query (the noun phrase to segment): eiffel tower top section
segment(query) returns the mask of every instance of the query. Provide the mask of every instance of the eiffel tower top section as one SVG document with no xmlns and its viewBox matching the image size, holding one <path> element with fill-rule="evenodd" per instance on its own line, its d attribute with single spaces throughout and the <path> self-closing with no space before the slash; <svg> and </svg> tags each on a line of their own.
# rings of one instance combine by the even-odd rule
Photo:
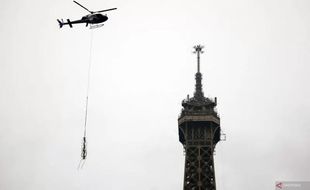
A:
<svg viewBox="0 0 310 190">
<path fill-rule="evenodd" d="M 183 110 L 182 108 L 181 114 L 179 118 L 179 124 L 183 123 L 182 122 L 182 118 L 184 118 L 184 116 L 211 116 L 213 121 L 214 122 L 219 124 L 219 117 L 215 109 L 214 108 L 216 107 L 217 103 L 217 99 L 215 98 L 213 99 L 205 97 L 202 88 L 202 75 L 200 72 L 200 56 L 203 52 L 203 50 L 204 46 L 200 45 L 196 45 L 195 47 L 194 45 L 194 51 L 193 53 L 197 54 L 197 72 L 195 76 L 196 81 L 195 88 L 194 96 L 192 97 L 186 96 L 188 97 L 184 100 L 182 102 Z"/>
</svg>

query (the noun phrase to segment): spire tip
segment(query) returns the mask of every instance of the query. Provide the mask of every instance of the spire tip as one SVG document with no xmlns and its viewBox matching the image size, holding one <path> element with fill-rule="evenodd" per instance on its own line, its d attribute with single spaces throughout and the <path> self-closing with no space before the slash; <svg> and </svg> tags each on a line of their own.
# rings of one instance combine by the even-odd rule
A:
<svg viewBox="0 0 310 190">
<path fill-rule="evenodd" d="M 205 47 L 202 45 L 197 45 L 193 47 L 195 50 L 193 53 L 205 53 L 201 50 Z"/>
</svg>

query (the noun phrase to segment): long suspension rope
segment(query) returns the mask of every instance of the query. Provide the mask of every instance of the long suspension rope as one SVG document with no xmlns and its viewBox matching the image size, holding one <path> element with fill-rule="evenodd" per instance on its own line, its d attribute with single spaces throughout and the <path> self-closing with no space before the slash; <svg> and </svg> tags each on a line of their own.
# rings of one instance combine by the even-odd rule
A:
<svg viewBox="0 0 310 190">
<path fill-rule="evenodd" d="M 82 168 L 85 162 L 87 155 L 87 142 L 86 138 L 87 132 L 87 127 L 88 109 L 89 92 L 90 86 L 90 77 L 91 71 L 92 55 L 93 37 L 93 32 L 91 29 L 90 40 L 90 47 L 89 58 L 87 82 L 86 98 L 85 103 L 85 111 L 84 126 L 84 130 L 82 142 L 81 159 L 81 160 L 78 167 L 80 169 Z"/>
<path fill-rule="evenodd" d="M 86 137 L 87 118 L 88 114 L 88 101 L 89 97 L 90 81 L 91 69 L 92 57 L 92 53 L 93 37 L 93 30 L 91 30 L 90 44 L 89 61 L 88 70 L 87 87 L 86 95 L 85 110 L 84 128 L 84 137 Z"/>
</svg>

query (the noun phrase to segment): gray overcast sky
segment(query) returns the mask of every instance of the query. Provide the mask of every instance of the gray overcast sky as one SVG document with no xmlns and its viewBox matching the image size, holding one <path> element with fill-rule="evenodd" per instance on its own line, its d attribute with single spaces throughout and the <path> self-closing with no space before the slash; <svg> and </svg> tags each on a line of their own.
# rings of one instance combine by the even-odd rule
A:
<svg viewBox="0 0 310 190">
<path fill-rule="evenodd" d="M 206 53 L 202 55 L 203 86 L 205 94 L 211 97 L 217 96 L 222 128 L 227 135 L 227 141 L 218 143 L 216 150 L 215 161 L 217 186 L 219 190 L 274 189 L 275 180 L 310 180 L 309 126 L 310 94 L 309 84 L 310 58 L 310 1 L 306 0 L 217 0 L 197 0 L 193 1 L 177 0 L 132 0 L 78 1 L 92 10 L 115 7 L 119 9 L 108 13 L 109 19 L 103 27 L 91 31 L 83 25 L 59 29 L 56 18 L 78 19 L 88 13 L 70 1 L 30 1 L 2 0 L 0 11 L 0 59 L 0 190 L 7 190 L 75 190 L 79 189 L 136 190 L 182 190 L 184 162 L 182 146 L 178 141 L 177 118 L 180 112 L 182 99 L 193 93 L 196 58 L 192 53 L 192 46 L 200 43 L 206 45 Z M 88 158 L 83 170 L 76 170 L 79 161 L 81 140 L 83 133 L 84 105 L 86 91 L 91 32 L 93 32 L 93 42 L 88 125 Z"/>
</svg>

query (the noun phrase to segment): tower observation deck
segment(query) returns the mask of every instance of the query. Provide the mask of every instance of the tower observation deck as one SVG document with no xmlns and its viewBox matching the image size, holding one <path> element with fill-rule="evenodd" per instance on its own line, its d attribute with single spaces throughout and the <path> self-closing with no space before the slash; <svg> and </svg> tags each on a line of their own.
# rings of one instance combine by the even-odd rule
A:
<svg viewBox="0 0 310 190">
<path fill-rule="evenodd" d="M 184 186 L 183 190 L 216 190 L 214 165 L 213 154 L 215 146 L 220 140 L 221 129 L 220 126 L 220 119 L 215 109 L 217 102 L 217 98 L 211 99 L 205 97 L 202 90 L 202 75 L 200 72 L 200 56 L 203 52 L 203 46 L 199 45 L 193 47 L 195 49 L 194 53 L 197 54 L 197 65 L 196 82 L 194 96 L 190 98 L 189 96 L 184 100 L 182 102 L 182 110 L 178 120 L 179 140 L 183 145 L 185 152 Z"/>
</svg>

